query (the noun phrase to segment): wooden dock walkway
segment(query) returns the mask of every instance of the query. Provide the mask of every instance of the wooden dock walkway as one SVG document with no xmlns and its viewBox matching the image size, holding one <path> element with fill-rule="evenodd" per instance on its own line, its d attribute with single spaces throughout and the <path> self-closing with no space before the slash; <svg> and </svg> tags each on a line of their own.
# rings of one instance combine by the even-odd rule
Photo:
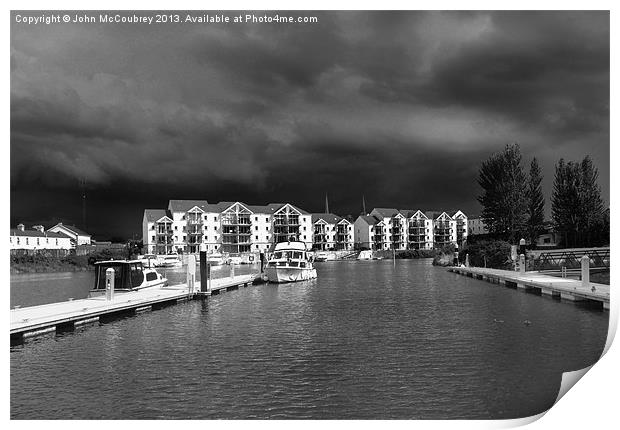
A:
<svg viewBox="0 0 620 430">
<path fill-rule="evenodd" d="M 207 293 L 200 293 L 200 282 L 196 282 L 194 292 L 189 291 L 187 284 L 182 284 L 163 287 L 153 287 L 131 292 L 116 292 L 113 299 L 108 301 L 104 295 L 96 297 L 15 309 L 10 310 L 10 326 L 11 344 L 23 342 L 27 338 L 53 332 L 73 331 L 76 327 L 86 324 L 94 323 L 106 318 L 114 318 L 129 313 L 137 313 L 155 309 L 191 299 L 219 293 L 231 289 L 251 285 L 257 277 L 257 273 L 231 277 L 211 279 L 211 291 Z"/>
<path fill-rule="evenodd" d="M 526 290 L 537 290 L 542 294 L 556 297 L 573 302 L 578 301 L 589 301 L 598 302 L 602 304 L 603 309 L 609 310 L 610 292 L 610 285 L 589 282 L 589 286 L 584 287 L 583 282 L 579 280 L 557 277 L 547 275 L 536 272 L 526 272 L 523 274 L 513 271 L 495 269 L 472 267 L 449 267 L 448 271 L 490 282 L 514 287 Z"/>
</svg>

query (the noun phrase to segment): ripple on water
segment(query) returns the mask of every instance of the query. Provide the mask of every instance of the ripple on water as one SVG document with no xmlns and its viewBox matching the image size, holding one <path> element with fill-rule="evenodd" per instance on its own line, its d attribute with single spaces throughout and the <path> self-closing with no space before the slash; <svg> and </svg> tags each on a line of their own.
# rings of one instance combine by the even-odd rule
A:
<svg viewBox="0 0 620 430">
<path fill-rule="evenodd" d="M 319 280 L 294 284 L 253 286 L 213 297 L 205 302 L 195 301 L 88 328 L 76 332 L 11 348 L 11 418 L 154 419 L 244 419 L 259 418 L 304 419 L 516 418 L 541 412 L 554 403 L 562 372 L 590 365 L 600 356 L 607 333 L 608 313 L 598 312 L 468 278 L 458 277 L 423 260 L 388 262 L 340 262 L 318 265 Z M 522 322 L 526 318 L 533 322 L 527 327 Z"/>
</svg>

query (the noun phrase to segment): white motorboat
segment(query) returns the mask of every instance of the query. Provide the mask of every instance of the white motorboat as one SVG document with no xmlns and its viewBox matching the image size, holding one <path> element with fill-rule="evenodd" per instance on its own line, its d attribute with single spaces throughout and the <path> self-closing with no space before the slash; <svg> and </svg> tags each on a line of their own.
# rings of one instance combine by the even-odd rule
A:
<svg viewBox="0 0 620 430">
<path fill-rule="evenodd" d="M 221 265 L 227 264 L 227 260 L 225 256 L 218 252 L 214 252 L 212 253 L 207 253 L 207 263 L 212 266 Z"/>
<path fill-rule="evenodd" d="M 359 260 L 373 260 L 372 251 L 368 250 L 363 250 L 362 252 L 361 250 L 357 258 Z"/>
<path fill-rule="evenodd" d="M 157 255 L 153 254 L 146 254 L 142 256 L 138 256 L 138 260 L 142 262 L 145 268 L 146 267 L 150 268 L 152 267 L 156 267 L 159 259 Z"/>
<path fill-rule="evenodd" d="M 162 255 L 164 256 L 160 256 L 155 264 L 155 267 L 170 268 L 179 267 L 183 266 L 181 261 L 177 255 Z"/>
<path fill-rule="evenodd" d="M 167 285 L 167 280 L 153 268 L 146 268 L 141 260 L 110 260 L 95 263 L 95 284 L 89 295 L 94 296 L 105 294 L 106 288 L 106 271 L 110 268 L 114 270 L 114 288 L 115 292 L 129 292 L 151 287 L 161 287 Z"/>
<path fill-rule="evenodd" d="M 274 253 L 269 260 L 265 271 L 268 281 L 279 283 L 301 281 L 317 278 L 317 273 L 312 261 L 304 243 L 297 241 L 279 242 L 275 247 Z"/>
<path fill-rule="evenodd" d="M 336 254 L 332 252 L 328 252 L 322 251 L 321 252 L 317 252 L 315 255 L 315 261 L 319 262 L 328 261 L 335 261 L 336 259 Z"/>
</svg>

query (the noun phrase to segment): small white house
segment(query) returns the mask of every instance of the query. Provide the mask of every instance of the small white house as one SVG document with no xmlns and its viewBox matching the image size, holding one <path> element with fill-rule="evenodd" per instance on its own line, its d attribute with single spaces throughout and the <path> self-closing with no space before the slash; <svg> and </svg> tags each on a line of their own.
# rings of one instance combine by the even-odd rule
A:
<svg viewBox="0 0 620 430">
<path fill-rule="evenodd" d="M 49 229 L 48 228 L 48 232 L 60 233 L 65 235 L 69 237 L 74 245 L 91 245 L 91 235 L 74 226 L 70 225 L 66 225 L 59 223 Z"/>
<path fill-rule="evenodd" d="M 47 249 L 72 249 L 71 239 L 67 236 L 63 234 L 48 231 L 44 231 L 43 226 L 34 226 L 32 230 L 26 230 L 23 224 L 19 224 L 16 229 L 10 229 L 10 249 L 44 250 Z"/>
</svg>

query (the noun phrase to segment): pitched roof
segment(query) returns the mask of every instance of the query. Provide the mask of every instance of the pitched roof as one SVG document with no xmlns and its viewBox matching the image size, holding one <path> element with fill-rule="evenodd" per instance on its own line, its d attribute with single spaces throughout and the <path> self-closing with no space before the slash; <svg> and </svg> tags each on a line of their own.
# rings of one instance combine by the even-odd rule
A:
<svg viewBox="0 0 620 430">
<path fill-rule="evenodd" d="M 312 213 L 311 215 L 313 224 L 321 219 L 330 224 L 335 224 L 342 220 L 343 218 L 337 215 L 330 213 Z"/>
<path fill-rule="evenodd" d="M 91 236 L 90 234 L 72 225 L 66 225 L 62 223 L 59 223 L 50 228 L 59 227 L 63 227 L 68 230 L 69 230 L 77 235 L 84 236 Z"/>
<path fill-rule="evenodd" d="M 360 219 L 360 218 L 363 220 L 369 225 L 375 225 L 382 221 L 380 220 L 374 216 L 365 215 L 361 215 L 357 218 Z"/>
<path fill-rule="evenodd" d="M 155 222 L 162 218 L 162 217 L 166 216 L 171 219 L 172 219 L 172 215 L 170 211 L 169 210 L 161 209 L 145 209 L 144 212 L 145 217 L 146 215 L 147 222 Z"/>
<path fill-rule="evenodd" d="M 399 210 L 394 208 L 373 208 L 372 212 L 370 213 L 375 212 L 379 214 L 384 217 L 392 217 L 399 213 Z"/>
<path fill-rule="evenodd" d="M 18 229 L 10 229 L 10 235 L 13 236 L 41 237 L 56 238 L 61 238 L 66 239 L 70 237 L 65 234 L 47 231 L 43 232 L 36 230 L 26 230 L 22 231 Z"/>
<path fill-rule="evenodd" d="M 309 215 L 310 214 L 306 211 L 292 204 L 288 203 L 269 203 L 267 206 L 273 211 L 271 212 L 275 212 L 277 211 L 283 207 L 288 204 L 289 205 L 296 210 L 305 215 Z"/>
<path fill-rule="evenodd" d="M 204 210 L 208 203 L 206 200 L 169 200 L 168 210 L 175 212 L 185 212 L 189 210 L 195 206 L 197 206 Z"/>
</svg>

